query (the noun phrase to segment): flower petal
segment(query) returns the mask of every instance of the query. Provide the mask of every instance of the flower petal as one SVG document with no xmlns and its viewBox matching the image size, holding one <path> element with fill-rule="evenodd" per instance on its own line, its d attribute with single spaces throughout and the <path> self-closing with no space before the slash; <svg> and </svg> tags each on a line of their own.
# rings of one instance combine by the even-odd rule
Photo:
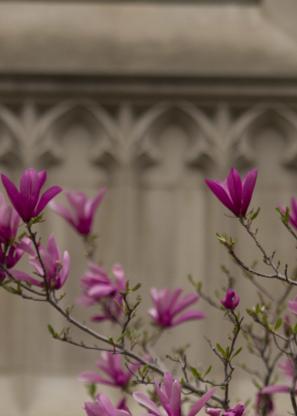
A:
<svg viewBox="0 0 297 416">
<path fill-rule="evenodd" d="M 241 213 L 242 216 L 245 216 L 251 200 L 255 186 L 257 178 L 257 169 L 252 169 L 254 170 L 249 171 L 243 180 L 242 200 Z"/>
<path fill-rule="evenodd" d="M 133 394 L 133 398 L 140 404 L 150 411 L 153 415 L 158 416 L 162 416 L 158 408 L 154 402 L 147 397 L 144 393 L 140 392 L 136 392 L 134 393 Z"/>
<path fill-rule="evenodd" d="M 213 395 L 215 391 L 215 389 L 210 389 L 192 406 L 188 415 L 189 416 L 195 416 L 205 405 Z"/>
<path fill-rule="evenodd" d="M 1 179 L 4 187 L 11 202 L 15 209 L 24 221 L 25 221 L 23 217 L 23 207 L 19 192 L 14 183 L 10 181 L 10 180 L 6 175 L 2 174 L 1 175 Z"/>
<path fill-rule="evenodd" d="M 175 326 L 187 321 L 192 320 L 200 320 L 205 318 L 206 317 L 205 313 L 197 310 L 192 310 L 194 311 L 188 311 L 184 313 L 178 317 L 173 319 L 172 321 L 172 325 Z"/>
<path fill-rule="evenodd" d="M 261 391 L 261 393 L 267 394 L 282 393 L 289 393 L 290 391 L 290 387 L 287 385 L 271 385 L 264 387 Z"/>
<path fill-rule="evenodd" d="M 237 211 L 234 210 L 234 207 L 229 195 L 228 194 L 221 183 L 217 181 L 206 179 L 205 182 L 210 189 L 215 195 L 223 204 L 224 205 L 236 215 L 237 215 Z"/>
<path fill-rule="evenodd" d="M 240 216 L 241 213 L 242 197 L 243 192 L 241 179 L 238 171 L 234 168 L 232 168 L 227 178 L 227 185 L 233 204 L 233 208 L 237 216 Z"/>
<path fill-rule="evenodd" d="M 45 207 L 55 196 L 61 192 L 62 192 L 62 188 L 58 186 L 52 186 L 42 195 L 39 201 L 37 206 L 34 211 L 34 215 L 37 216 L 38 216 Z"/>
</svg>

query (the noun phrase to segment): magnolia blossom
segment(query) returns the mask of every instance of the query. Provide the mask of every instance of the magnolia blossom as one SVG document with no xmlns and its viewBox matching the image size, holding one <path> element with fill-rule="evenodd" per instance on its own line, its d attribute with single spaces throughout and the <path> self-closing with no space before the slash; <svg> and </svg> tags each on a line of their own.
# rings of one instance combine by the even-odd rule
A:
<svg viewBox="0 0 297 416">
<path fill-rule="evenodd" d="M 98 207 L 101 203 L 103 199 L 106 192 L 106 188 L 102 188 L 94 198 L 87 198 L 83 192 L 65 192 L 68 202 L 70 206 L 70 209 L 65 207 L 64 206 L 53 201 L 50 203 L 50 207 L 57 213 L 63 217 L 76 231 L 82 235 L 88 235 L 91 231 L 92 226 L 95 213 Z"/>
<path fill-rule="evenodd" d="M 84 306 L 91 306 L 96 304 L 101 305 L 102 313 L 92 316 L 92 320 L 97 321 L 109 320 L 114 321 L 118 321 L 118 320 L 122 314 L 122 297 L 121 292 L 125 291 L 126 287 L 127 281 L 124 271 L 121 265 L 115 264 L 112 269 L 114 279 L 111 279 L 105 270 L 102 267 L 90 262 L 88 270 L 81 279 L 81 283 L 83 294 L 79 297 L 78 302 Z"/>
<path fill-rule="evenodd" d="M 183 311 L 198 301 L 199 297 L 197 294 L 191 293 L 181 297 L 182 292 L 181 288 L 171 290 L 167 288 L 159 290 L 152 288 L 151 291 L 151 295 L 154 305 L 154 307 L 149 310 L 149 314 L 152 318 L 155 324 L 162 327 L 172 327 L 187 321 L 201 319 L 205 318 L 205 314 L 198 310 L 189 310 L 185 312 Z"/>
<path fill-rule="evenodd" d="M 101 372 L 101 374 L 96 372 L 91 371 L 87 371 L 80 374 L 80 380 L 92 384 L 103 384 L 111 386 L 118 387 L 125 389 L 128 385 L 135 372 L 136 372 L 140 365 L 137 363 L 124 365 L 122 361 L 122 356 L 118 354 L 109 352 L 102 352 L 100 360 L 97 361 L 96 365 Z"/>
<path fill-rule="evenodd" d="M 206 410 L 206 414 L 210 416 L 241 416 L 243 415 L 245 410 L 245 406 L 242 404 L 240 403 L 235 406 L 234 407 L 227 410 L 224 410 L 216 408 L 207 408 Z"/>
<path fill-rule="evenodd" d="M 237 307 L 240 301 L 240 298 L 238 294 L 233 289 L 229 288 L 228 288 L 226 292 L 225 296 L 223 300 L 221 300 L 221 303 L 226 309 L 233 310 Z"/>
<path fill-rule="evenodd" d="M 60 289 L 64 284 L 69 274 L 70 268 L 70 259 L 68 251 L 64 251 L 63 258 L 52 234 L 48 239 L 48 243 L 46 247 L 39 245 L 39 251 L 45 271 L 47 282 L 50 288 L 55 289 Z M 26 251 L 30 254 L 29 263 L 33 266 L 35 274 L 43 278 L 44 274 L 44 271 L 38 257 L 34 252 L 31 246 L 26 248 Z M 44 284 L 43 280 L 39 280 L 22 271 L 15 271 L 14 276 L 16 279 L 24 281 L 37 286 L 43 286 Z"/>
<path fill-rule="evenodd" d="M 40 196 L 41 190 L 46 180 L 47 174 L 45 170 L 38 172 L 34 168 L 29 168 L 24 171 L 21 177 L 20 182 L 19 191 L 13 182 L 11 182 L 9 178 L 3 174 L 1 176 L 2 182 L 6 190 L 8 196 L 12 204 L 24 222 L 28 222 L 33 218 L 39 215 L 43 210 L 52 198 L 53 198 L 63 190 L 58 186 L 52 186 Z"/>
<path fill-rule="evenodd" d="M 241 179 L 238 171 L 234 168 L 232 168 L 229 173 L 226 180 L 222 182 L 214 180 L 206 179 L 205 181 L 207 185 L 219 200 L 237 217 L 243 217 L 245 216 L 250 203 L 256 182 L 257 176 L 257 169 L 250 170 L 245 177 Z"/>
<path fill-rule="evenodd" d="M 281 369 L 283 373 L 289 380 L 289 384 L 287 384 L 283 385 L 283 384 L 279 385 L 275 384 L 276 385 L 271 385 L 264 387 L 261 391 L 261 393 L 265 394 L 284 393 L 290 393 L 292 389 L 292 381 L 294 376 L 295 370 L 296 372 L 294 363 L 291 358 L 286 358 L 279 364 L 279 368 Z M 297 390 L 296 388 L 296 392 L 297 394 Z"/>
<path fill-rule="evenodd" d="M 123 410 L 123 408 L 121 407 L 114 407 L 113 405 L 106 395 L 102 394 L 101 394 L 96 397 L 96 398 L 95 402 L 86 402 L 84 408 L 87 416 L 131 416 L 131 413 L 127 410 Z"/>
<path fill-rule="evenodd" d="M 166 373 L 160 386 L 157 382 L 155 385 L 156 393 L 160 401 L 161 406 L 165 411 L 168 416 L 181 416 L 182 412 L 181 405 L 182 407 L 181 396 L 181 386 L 178 380 L 174 379 L 170 373 Z M 146 408 L 149 412 L 149 416 L 163 416 L 163 412 L 159 408 L 148 396 L 141 392 L 137 392 L 133 394 L 133 396 L 137 402 Z M 214 393 L 214 389 L 211 389 L 203 395 L 200 399 L 193 404 L 189 411 L 187 416 L 195 416 L 205 405 L 210 399 Z"/>
</svg>

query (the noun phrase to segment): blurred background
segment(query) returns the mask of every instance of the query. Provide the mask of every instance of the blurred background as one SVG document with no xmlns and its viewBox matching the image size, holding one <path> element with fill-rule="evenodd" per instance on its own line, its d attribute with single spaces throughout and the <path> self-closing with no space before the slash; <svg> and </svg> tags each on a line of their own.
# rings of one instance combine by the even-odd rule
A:
<svg viewBox="0 0 297 416">
<path fill-rule="evenodd" d="M 237 286 L 245 305 L 254 301 L 254 293 L 233 266 L 216 239 L 215 232 L 228 232 L 240 239 L 242 255 L 251 260 L 257 257 L 250 242 L 240 235 L 238 226 L 205 188 L 204 177 L 223 178 L 231 166 L 236 166 L 243 173 L 255 165 L 260 170 L 253 205 L 262 207 L 260 218 L 261 238 L 271 250 L 276 249 L 283 260 L 295 266 L 294 243 L 285 233 L 275 212 L 275 206 L 289 204 L 290 197 L 296 193 L 297 137 L 297 0 L 67 0 L 5 1 L 0 0 L 0 168 L 16 181 L 23 169 L 30 166 L 47 169 L 50 182 L 66 189 L 82 190 L 91 196 L 104 184 L 109 191 L 96 217 L 96 230 L 99 234 L 97 258 L 109 271 L 113 263 L 120 261 L 132 283 L 141 281 L 144 313 L 150 303 L 149 287 L 181 286 L 190 291 L 187 274 L 204 282 L 205 291 L 210 292 L 227 283 L 219 267 L 224 263 L 240 277 Z M 85 389 L 76 379 L 80 371 L 93 368 L 97 354 L 80 351 L 51 339 L 47 331 L 47 323 L 62 329 L 63 321 L 44 305 L 32 304 L 0 291 L 0 416 L 77 416 L 83 414 L 82 406 L 86 396 Z M 190 354 L 195 364 L 206 368 L 214 360 L 204 339 L 204 334 L 214 341 L 224 338 L 226 328 L 209 311 L 210 317 L 206 322 L 188 323 L 161 340 L 160 355 L 166 346 L 178 346 L 180 340 L 191 343 Z M 84 248 L 79 238 L 63 221 L 48 210 L 46 223 L 41 226 L 44 237 L 54 232 L 61 246 L 69 249 L 72 257 L 72 274 L 67 287 L 69 303 L 78 297 L 80 290 L 79 279 L 86 266 L 82 255 Z M 251 390 L 249 377 L 239 372 L 236 387 L 238 396 Z"/>
</svg>

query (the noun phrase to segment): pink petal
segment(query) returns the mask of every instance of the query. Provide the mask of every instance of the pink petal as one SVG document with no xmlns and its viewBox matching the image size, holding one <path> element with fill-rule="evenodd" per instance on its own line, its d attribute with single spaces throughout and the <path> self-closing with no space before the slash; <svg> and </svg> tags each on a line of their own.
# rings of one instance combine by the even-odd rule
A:
<svg viewBox="0 0 297 416">
<path fill-rule="evenodd" d="M 70 267 L 70 256 L 68 252 L 69 251 L 65 251 L 63 257 L 63 266 L 59 276 L 60 278 L 60 287 L 64 286 L 65 283 L 69 275 Z"/>
<path fill-rule="evenodd" d="M 58 186 L 53 186 L 49 188 L 41 197 L 36 208 L 35 207 L 34 215 L 37 216 L 41 213 L 41 212 L 46 206 L 55 196 L 61 192 L 62 192 L 62 188 Z"/>
<path fill-rule="evenodd" d="M 194 293 L 192 293 L 185 295 L 177 304 L 172 310 L 171 309 L 172 314 L 177 314 L 182 311 L 189 306 L 197 302 L 199 298 L 199 295 Z"/>
<path fill-rule="evenodd" d="M 255 186 L 257 178 L 257 171 L 258 170 L 254 169 L 250 171 L 249 171 L 243 180 L 242 202 L 241 213 L 242 216 L 245 216 L 251 200 Z"/>
<path fill-rule="evenodd" d="M 181 387 L 180 383 L 176 380 L 174 380 L 172 387 L 169 405 L 170 405 L 171 410 L 177 415 L 180 414 L 181 406 Z"/>
<path fill-rule="evenodd" d="M 297 299 L 293 300 L 288 301 L 288 306 L 289 310 L 295 314 L 297 314 Z"/>
<path fill-rule="evenodd" d="M 29 168 L 24 171 L 20 179 L 20 193 L 26 200 L 31 209 L 34 208 L 38 200 L 40 191 L 46 180 L 47 175 L 45 170 L 38 172 L 33 168 Z"/>
<path fill-rule="evenodd" d="M 50 201 L 49 203 L 49 207 L 59 215 L 65 219 L 67 221 L 73 226 L 76 227 L 76 225 L 69 210 L 60 204 L 56 203 L 56 201 Z"/>
<path fill-rule="evenodd" d="M 223 204 L 224 205 L 236 215 L 237 215 L 237 211 L 235 210 L 234 209 L 233 204 L 230 198 L 230 197 L 220 182 L 206 179 L 205 182 L 210 189 L 215 195 Z"/>
<path fill-rule="evenodd" d="M 47 247 L 47 251 L 50 256 L 52 261 L 54 262 L 59 260 L 60 259 L 60 255 L 58 247 L 55 239 L 53 235 L 51 234 L 48 239 Z"/>
<path fill-rule="evenodd" d="M 227 184 L 230 195 L 233 203 L 233 208 L 235 212 L 236 210 L 236 214 L 238 217 L 241 213 L 242 197 L 242 184 L 240 176 L 238 171 L 234 168 L 232 168 L 227 178 Z"/>
<path fill-rule="evenodd" d="M 77 219 L 79 218 L 83 218 L 84 216 L 84 211 L 86 203 L 87 203 L 87 199 L 86 195 L 82 192 L 73 191 L 69 192 L 69 191 L 65 193 L 69 203 L 74 212 Z"/>
<path fill-rule="evenodd" d="M 175 326 L 187 321 L 192 320 L 200 320 L 205 318 L 207 316 L 202 312 L 197 310 L 197 311 L 192 310 L 194 311 L 189 311 L 184 313 L 178 317 L 173 319 L 172 324 L 173 325 Z"/>
<path fill-rule="evenodd" d="M 136 392 L 134 393 L 133 394 L 133 398 L 140 404 L 150 411 L 153 415 L 158 416 L 162 416 L 158 408 L 155 403 L 151 400 L 144 394 L 140 392 Z"/>
<path fill-rule="evenodd" d="M 215 391 L 215 389 L 210 389 L 192 406 L 188 415 L 189 416 L 195 416 L 205 405 L 213 395 Z"/>
<path fill-rule="evenodd" d="M 114 382 L 110 380 L 104 378 L 95 372 L 89 371 L 85 371 L 79 375 L 79 379 L 80 381 L 92 384 L 102 384 L 112 386 L 114 386 Z"/>
<path fill-rule="evenodd" d="M 93 218 L 96 210 L 97 208 L 101 203 L 106 193 L 107 189 L 105 187 L 101 189 L 100 190 L 96 197 L 88 201 L 85 208 L 85 212 L 86 216 Z"/>
<path fill-rule="evenodd" d="M 110 286 L 106 285 L 96 285 L 98 286 L 93 286 L 88 292 L 88 294 L 89 296 L 100 297 L 108 296 L 114 292 L 114 288 Z"/>
<path fill-rule="evenodd" d="M 8 196 L 11 202 L 16 210 L 22 218 L 24 221 L 23 214 L 23 208 L 19 192 L 15 185 L 10 180 L 6 175 L 2 174 L 1 173 L 1 178 L 3 185 L 5 188 Z"/>
<path fill-rule="evenodd" d="M 28 274 L 24 272 L 15 270 L 10 272 L 15 279 L 19 281 L 23 281 L 30 284 L 40 287 L 44 286 L 43 285 L 43 282 L 36 279 L 32 277 Z"/>
<path fill-rule="evenodd" d="M 267 394 L 282 393 L 289 393 L 290 391 L 290 387 L 287 385 L 271 385 L 264 387 L 261 391 L 261 393 Z"/>
</svg>

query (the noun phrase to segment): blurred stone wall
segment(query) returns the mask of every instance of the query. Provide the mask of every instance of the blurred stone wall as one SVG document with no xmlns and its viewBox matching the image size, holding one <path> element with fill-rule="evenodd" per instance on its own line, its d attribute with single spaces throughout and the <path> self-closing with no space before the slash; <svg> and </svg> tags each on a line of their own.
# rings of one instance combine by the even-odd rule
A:
<svg viewBox="0 0 297 416">
<path fill-rule="evenodd" d="M 141 282 L 145 310 L 149 303 L 149 288 L 181 285 L 189 290 L 188 273 L 204 281 L 205 289 L 210 291 L 222 283 L 221 263 L 234 268 L 215 239 L 215 232 L 232 232 L 236 238 L 240 232 L 233 220 L 224 215 L 224 210 L 206 190 L 203 181 L 205 177 L 223 178 L 230 166 L 236 166 L 243 172 L 256 165 L 260 173 L 254 204 L 263 206 L 261 236 L 271 250 L 276 249 L 294 266 L 294 243 L 289 244 L 274 211 L 274 206 L 288 202 L 291 195 L 296 194 L 297 138 L 297 43 L 290 15 L 295 6 L 289 1 L 283 0 L 281 8 L 275 1 L 210 1 L 49 1 L 43 1 L 0 1 L 0 168 L 16 180 L 24 167 L 47 168 L 50 182 L 94 195 L 100 186 L 107 185 L 108 194 L 97 215 L 96 229 L 99 234 L 98 260 L 109 269 L 114 262 L 121 262 L 132 282 Z M 62 327 L 62 320 L 45 306 L 27 302 L 0 292 L 0 416 L 74 416 L 83 414 L 81 407 L 87 394 L 75 378 L 80 371 L 92 368 L 97 356 L 51 340 L 47 330 L 47 323 Z M 42 230 L 44 237 L 54 231 L 62 247 L 70 249 L 73 273 L 68 283 L 68 303 L 79 295 L 79 278 L 85 268 L 82 242 L 59 218 L 48 212 Z M 191 341 L 191 357 L 198 357 L 195 362 L 207 366 L 213 359 L 203 338 L 205 333 L 215 341 L 225 333 L 214 317 L 206 322 L 192 323 L 169 335 L 164 345 L 177 345 L 177 338 Z M 240 236 L 243 255 L 252 260 L 256 255 L 249 242 Z M 253 301 L 254 294 L 243 280 L 237 286 L 244 294 L 244 302 Z M 247 379 L 242 373 L 236 389 L 246 392 Z"/>
</svg>

